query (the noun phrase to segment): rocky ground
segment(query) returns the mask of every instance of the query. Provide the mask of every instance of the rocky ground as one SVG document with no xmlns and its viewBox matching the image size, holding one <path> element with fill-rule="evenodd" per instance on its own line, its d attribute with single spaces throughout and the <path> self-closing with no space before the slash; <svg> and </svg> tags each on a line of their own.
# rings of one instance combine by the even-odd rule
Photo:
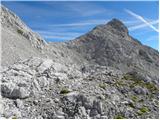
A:
<svg viewBox="0 0 160 120">
<path fill-rule="evenodd" d="M 159 86 L 158 70 L 159 66 L 158 51 L 143 45 L 141 43 L 130 36 L 127 29 L 123 23 L 116 19 L 114 19 L 107 24 L 98 26 L 88 33 L 73 40 L 66 43 L 47 43 L 37 34 L 32 31 L 13 13 L 3 6 L 2 7 L 2 18 L 1 22 L 2 26 L 2 58 L 1 81 L 1 109 L 0 114 L 1 118 L 40 118 L 51 119 L 55 118 L 59 119 L 68 118 L 75 118 L 73 119 L 84 118 L 111 119 L 136 118 L 148 118 L 159 119 Z"/>
<path fill-rule="evenodd" d="M 31 59 L 22 61 L 17 63 L 10 67 L 5 69 L 2 73 L 2 84 L 1 86 L 3 99 L 3 105 L 4 110 L 1 116 L 7 118 L 158 118 L 158 86 L 154 83 L 148 80 L 144 79 L 138 73 L 134 71 L 124 74 L 119 71 L 112 68 L 107 67 L 103 66 L 89 66 L 84 70 L 76 67 L 76 65 L 68 66 L 56 63 L 49 59 L 31 58 Z"/>
</svg>

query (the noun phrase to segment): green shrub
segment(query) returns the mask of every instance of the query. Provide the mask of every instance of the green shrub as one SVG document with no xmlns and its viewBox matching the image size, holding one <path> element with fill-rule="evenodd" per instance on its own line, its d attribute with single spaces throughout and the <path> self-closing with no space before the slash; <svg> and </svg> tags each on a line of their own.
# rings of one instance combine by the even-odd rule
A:
<svg viewBox="0 0 160 120">
<path fill-rule="evenodd" d="M 60 94 L 66 94 L 70 92 L 67 88 L 63 88 L 60 92 Z"/>
<path fill-rule="evenodd" d="M 131 97 L 132 101 L 137 102 L 138 101 L 138 97 L 137 96 L 133 96 Z"/>
<path fill-rule="evenodd" d="M 153 83 L 146 83 L 140 78 L 142 77 L 137 77 L 136 75 L 126 74 L 125 74 L 122 79 L 127 80 L 129 80 L 133 82 L 134 83 L 130 84 L 131 89 L 132 88 L 138 85 L 142 87 L 145 87 L 146 88 L 152 93 L 158 92 L 158 87 L 155 87 L 157 86 Z"/>
<path fill-rule="evenodd" d="M 143 107 L 139 110 L 144 113 L 145 113 L 149 111 L 150 110 L 146 107 Z"/>
<path fill-rule="evenodd" d="M 139 114 L 137 115 L 143 115 L 145 113 L 149 112 L 149 109 L 147 107 L 143 107 L 139 109 L 137 113 Z"/>
<path fill-rule="evenodd" d="M 113 118 L 115 119 L 124 119 L 126 118 L 122 115 L 118 115 Z"/>
<path fill-rule="evenodd" d="M 23 31 L 19 29 L 18 28 L 17 32 L 22 35 L 23 33 Z"/>
<path fill-rule="evenodd" d="M 121 80 L 118 80 L 118 82 L 117 80 L 115 84 L 118 86 L 126 86 L 128 85 Z"/>
<path fill-rule="evenodd" d="M 105 83 L 101 83 L 100 85 L 99 83 L 99 87 L 103 89 L 107 88 L 106 87 L 106 84 Z"/>
<path fill-rule="evenodd" d="M 145 87 L 153 93 L 154 92 L 158 91 L 158 88 L 152 83 L 147 83 L 146 82 Z"/>
<path fill-rule="evenodd" d="M 12 119 L 17 119 L 17 117 L 15 116 L 13 116 Z"/>
</svg>

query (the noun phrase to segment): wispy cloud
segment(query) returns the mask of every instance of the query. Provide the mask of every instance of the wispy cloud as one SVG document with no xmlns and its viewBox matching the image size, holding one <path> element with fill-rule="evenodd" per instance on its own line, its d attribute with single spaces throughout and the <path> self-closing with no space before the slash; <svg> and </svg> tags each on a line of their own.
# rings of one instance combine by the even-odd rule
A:
<svg viewBox="0 0 160 120">
<path fill-rule="evenodd" d="M 69 40 L 73 39 L 73 37 L 60 36 L 50 35 L 44 35 L 43 37 L 46 39 L 52 39 L 54 41 Z"/>
<path fill-rule="evenodd" d="M 131 26 L 130 25 L 129 30 L 132 31 L 136 30 L 141 28 L 148 27 L 148 24 L 144 23 L 142 23 L 137 25 Z M 156 20 L 148 23 L 151 25 L 154 25 L 159 23 L 159 20 Z"/>
<path fill-rule="evenodd" d="M 62 24 L 53 24 L 49 26 L 56 27 L 71 27 L 84 26 L 94 25 L 107 23 L 108 20 L 87 20 L 89 21 L 79 22 L 74 23 Z"/>
<path fill-rule="evenodd" d="M 131 11 L 127 9 L 125 9 L 126 12 L 131 15 L 137 19 L 138 19 L 143 22 L 145 23 L 143 24 L 145 24 L 157 32 L 159 32 L 159 30 L 152 25 L 151 22 L 146 21 L 142 16 L 138 15 Z M 154 20 L 154 22 L 155 22 L 155 21 Z"/>
<path fill-rule="evenodd" d="M 91 16 L 101 14 L 103 14 L 111 15 L 115 12 L 109 9 L 107 9 L 103 7 L 99 7 L 98 5 L 91 3 L 86 2 L 86 3 L 79 2 L 76 4 L 72 4 L 68 5 L 68 8 L 75 12 L 83 17 Z"/>
<path fill-rule="evenodd" d="M 49 31 L 37 30 L 39 31 L 35 31 L 41 34 L 50 35 L 54 35 L 52 34 L 57 35 L 79 35 L 81 33 L 77 32 L 53 32 Z"/>
<path fill-rule="evenodd" d="M 74 38 L 79 36 L 83 34 L 82 33 L 76 32 L 58 32 L 44 31 L 35 31 L 42 35 L 45 39 L 49 39 L 52 40 L 50 39 L 57 40 L 61 40 L 59 41 L 64 40 L 69 40 L 74 39 Z"/>
</svg>

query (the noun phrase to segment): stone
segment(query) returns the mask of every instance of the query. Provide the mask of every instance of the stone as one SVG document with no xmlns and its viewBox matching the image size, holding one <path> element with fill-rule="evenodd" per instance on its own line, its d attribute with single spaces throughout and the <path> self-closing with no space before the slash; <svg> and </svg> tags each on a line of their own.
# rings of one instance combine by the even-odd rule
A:
<svg viewBox="0 0 160 120">
<path fill-rule="evenodd" d="M 101 95 L 97 97 L 100 98 L 98 99 L 105 100 L 105 96 L 103 95 Z"/>
<path fill-rule="evenodd" d="M 12 94 L 11 92 L 11 97 L 16 99 L 17 98 L 23 99 L 29 97 L 30 94 L 28 90 L 22 87 L 17 88 L 13 89 Z"/>
<path fill-rule="evenodd" d="M 108 119 L 108 117 L 106 116 L 101 116 L 100 119 Z"/>
<path fill-rule="evenodd" d="M 58 103 L 60 100 L 57 98 L 55 98 L 54 101 L 56 103 Z"/>
<path fill-rule="evenodd" d="M 91 109 L 90 114 L 91 117 L 93 117 L 97 115 L 98 115 L 98 113 L 97 109 Z"/>
<path fill-rule="evenodd" d="M 34 100 L 33 103 L 34 105 L 38 105 L 39 101 L 38 100 Z"/>
<path fill-rule="evenodd" d="M 77 91 L 73 91 L 75 92 L 71 92 L 65 95 L 65 97 L 68 101 L 73 102 L 75 102 L 76 101 L 79 94 Z"/>
<path fill-rule="evenodd" d="M 56 115 L 60 116 L 64 116 L 65 114 L 62 109 L 61 107 L 60 109 L 56 111 Z"/>
<path fill-rule="evenodd" d="M 2 96 L 10 98 L 15 99 L 19 98 L 22 99 L 29 97 L 30 92 L 29 91 L 29 90 L 23 87 L 19 87 L 14 84 L 4 83 L 6 84 L 2 84 L 1 88 L 2 92 Z"/>
<path fill-rule="evenodd" d="M 102 112 L 102 102 L 100 101 L 93 101 L 93 109 L 96 109 L 99 114 L 103 113 Z"/>
<path fill-rule="evenodd" d="M 57 116 L 54 118 L 59 119 L 65 119 L 65 116 Z"/>
<path fill-rule="evenodd" d="M 137 94 L 145 94 L 145 95 L 149 93 L 148 89 L 144 88 L 140 87 L 142 86 L 137 86 L 135 87 L 134 87 L 133 91 Z"/>
<path fill-rule="evenodd" d="M 16 85 L 13 83 L 14 84 L 6 83 L 2 83 L 1 88 L 1 92 L 2 96 L 7 97 L 11 98 L 10 97 L 12 96 L 10 95 L 13 89 L 13 87 L 14 89 Z"/>
<path fill-rule="evenodd" d="M 120 102 L 120 98 L 119 95 L 115 94 L 113 94 L 109 97 L 111 98 L 111 102 L 114 104 L 116 104 L 116 102 Z"/>
<path fill-rule="evenodd" d="M 39 72 L 40 73 L 42 73 L 46 70 L 52 66 L 53 62 L 51 59 L 45 59 L 37 69 Z"/>
<path fill-rule="evenodd" d="M 22 109 L 24 107 L 23 102 L 22 100 L 18 99 L 16 99 L 15 103 L 18 108 Z"/>
<path fill-rule="evenodd" d="M 81 106 L 78 108 L 78 113 L 80 114 L 81 118 L 84 118 L 82 119 L 87 118 L 87 116 L 88 116 L 86 112 L 85 107 Z"/>
</svg>

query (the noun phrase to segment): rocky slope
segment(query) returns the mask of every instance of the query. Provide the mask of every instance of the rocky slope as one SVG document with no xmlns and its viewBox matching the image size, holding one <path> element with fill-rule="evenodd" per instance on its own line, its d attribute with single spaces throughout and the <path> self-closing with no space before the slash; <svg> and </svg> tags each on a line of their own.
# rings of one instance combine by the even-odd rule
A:
<svg viewBox="0 0 160 120">
<path fill-rule="evenodd" d="M 1 118 L 56 118 L 60 119 L 65 118 L 99 118 L 103 119 L 122 118 L 158 118 L 159 109 L 158 74 L 158 51 L 143 45 L 141 43 L 130 36 L 127 29 L 123 23 L 116 19 L 114 19 L 105 25 L 98 26 L 88 33 L 76 39 L 66 43 L 47 43 L 39 36 L 33 32 L 13 13 L 3 6 L 1 13 L 2 17 L 1 21 L 2 29 L 2 56 L 1 85 L 1 109 L 0 114 Z"/>
<path fill-rule="evenodd" d="M 76 61 L 79 63 L 86 61 L 84 60 L 79 53 L 72 51 L 69 49 L 67 49 L 65 43 L 55 43 L 52 45 L 49 44 L 45 42 L 45 40 L 38 34 L 34 32 L 16 15 L 8 9 L 2 5 L 1 8 L 1 22 L 2 30 L 1 28 L 2 34 L 2 42 L 1 40 L 2 46 L 2 66 L 7 66 L 15 63 L 19 61 L 30 57 L 34 57 L 49 58 L 60 61 L 63 63 L 66 62 L 66 63 L 71 62 L 71 63 Z M 68 60 L 64 60 L 64 58 L 66 59 Z M 72 56 L 72 60 L 71 58 Z"/>
<path fill-rule="evenodd" d="M 32 56 L 38 56 L 46 43 L 45 42 L 39 35 L 35 33 L 22 22 L 18 16 L 17 16 L 12 12 L 3 6 L 1 6 L 1 22 L 2 30 L 1 28 L 2 34 L 2 65 L 5 65 L 10 64 L 22 59 Z"/>
<path fill-rule="evenodd" d="M 102 25 L 98 26 L 88 33 L 72 41 L 72 42 L 68 44 L 75 49 L 80 53 L 88 60 L 93 63 L 96 63 L 100 65 L 106 66 L 110 66 L 115 67 L 120 70 L 126 72 L 133 69 L 142 70 L 144 70 L 140 72 L 146 72 L 143 74 L 147 74 L 152 77 L 156 77 L 157 80 L 158 78 L 158 66 L 159 68 L 158 62 L 159 60 L 158 51 L 155 50 L 147 46 L 142 45 L 139 41 L 135 39 L 130 36 L 128 30 L 124 24 L 120 21 L 116 19 L 114 19 L 105 25 Z M 157 82 L 159 81 L 154 81 Z"/>
</svg>

